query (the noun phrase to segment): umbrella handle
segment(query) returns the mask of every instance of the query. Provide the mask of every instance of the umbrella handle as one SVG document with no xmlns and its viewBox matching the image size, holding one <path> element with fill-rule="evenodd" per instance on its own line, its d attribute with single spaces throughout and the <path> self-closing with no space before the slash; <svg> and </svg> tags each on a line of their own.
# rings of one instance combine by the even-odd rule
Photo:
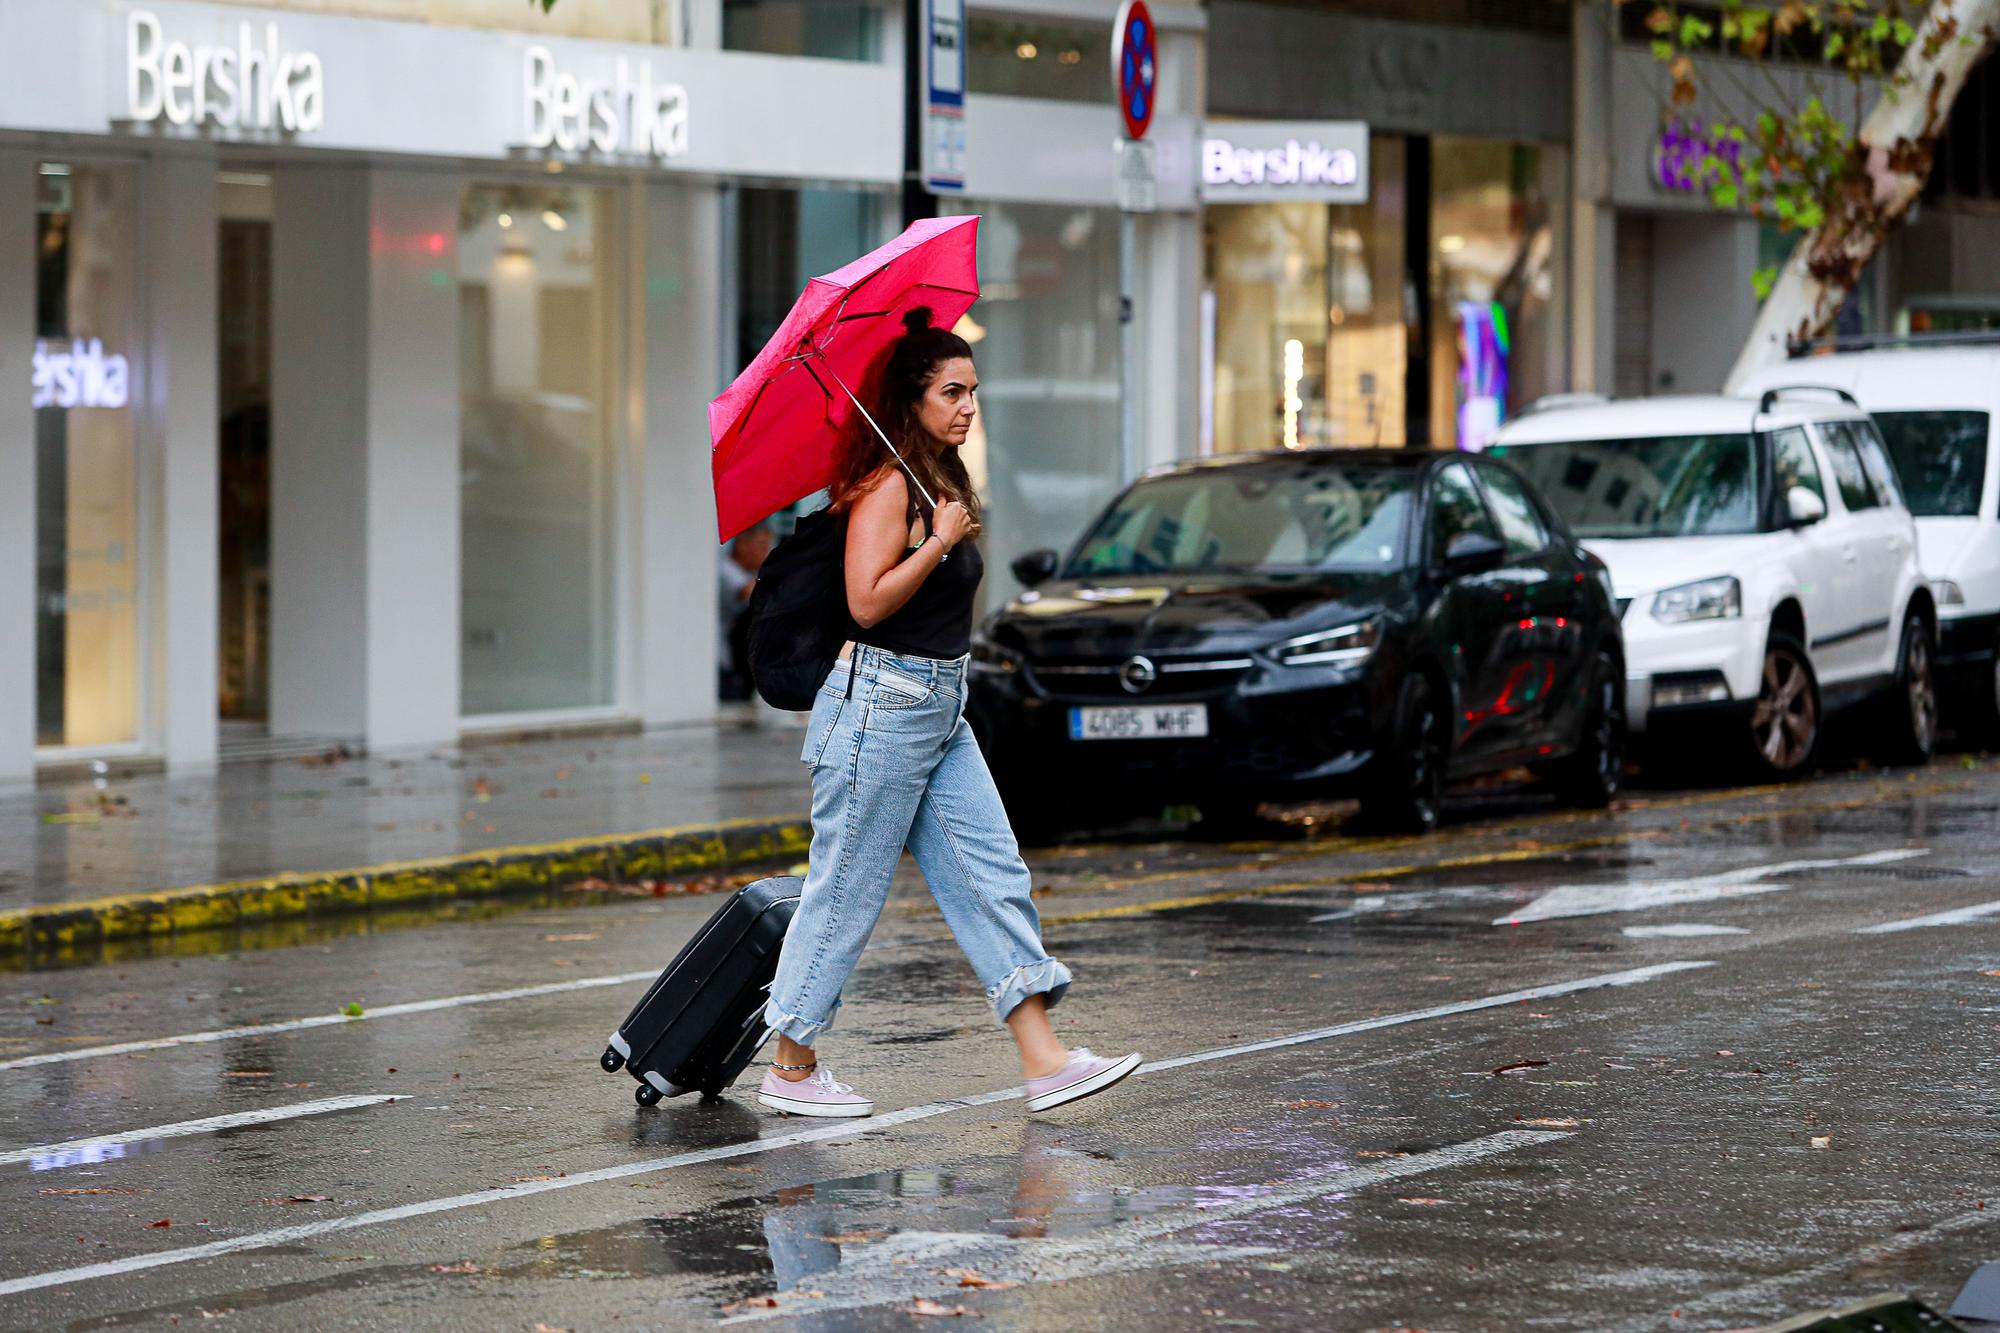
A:
<svg viewBox="0 0 2000 1333">
<path fill-rule="evenodd" d="M 835 381 L 839 385 L 909 477 L 909 479 L 934 513 L 937 507 L 936 501 L 925 488 L 886 434 L 839 376 L 822 357 L 822 363 Z"/>
</svg>

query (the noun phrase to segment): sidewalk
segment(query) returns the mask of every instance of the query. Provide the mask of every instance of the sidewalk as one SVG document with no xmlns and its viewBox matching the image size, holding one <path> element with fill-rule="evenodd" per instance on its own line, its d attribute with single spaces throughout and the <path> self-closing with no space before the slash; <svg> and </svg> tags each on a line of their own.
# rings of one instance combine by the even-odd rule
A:
<svg viewBox="0 0 2000 1333">
<path fill-rule="evenodd" d="M 808 840 L 806 775 L 797 760 L 803 733 L 794 726 L 672 728 L 631 735 L 477 745 L 414 753 L 234 763 L 196 774 L 18 789 L 0 796 L 0 958 L 48 947 L 459 895 L 542 890 L 588 878 L 653 879 L 802 854 Z"/>
</svg>

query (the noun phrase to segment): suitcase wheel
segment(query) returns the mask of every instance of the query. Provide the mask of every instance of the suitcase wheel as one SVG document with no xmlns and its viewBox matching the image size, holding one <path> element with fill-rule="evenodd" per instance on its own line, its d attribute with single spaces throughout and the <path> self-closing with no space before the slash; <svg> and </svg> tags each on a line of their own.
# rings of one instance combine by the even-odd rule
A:
<svg viewBox="0 0 2000 1333">
<path fill-rule="evenodd" d="M 612 1073 L 618 1072 L 625 1065 L 625 1059 L 614 1048 L 607 1046 L 600 1058 L 601 1067 L 607 1072 Z"/>
<path fill-rule="evenodd" d="M 725 1089 L 720 1085 L 700 1088 L 701 1100 L 706 1101 L 714 1101 L 720 1099 Z"/>
<path fill-rule="evenodd" d="M 661 1099 L 661 1092 L 648 1083 L 642 1083 L 637 1086 L 634 1094 L 637 1104 L 642 1107 L 651 1107 L 657 1104 Z"/>
</svg>

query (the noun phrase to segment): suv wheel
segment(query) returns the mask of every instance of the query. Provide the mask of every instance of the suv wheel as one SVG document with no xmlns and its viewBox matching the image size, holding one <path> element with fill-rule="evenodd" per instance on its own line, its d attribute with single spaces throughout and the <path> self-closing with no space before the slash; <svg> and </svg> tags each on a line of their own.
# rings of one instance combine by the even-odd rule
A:
<svg viewBox="0 0 2000 1333">
<path fill-rule="evenodd" d="M 1556 786 L 1571 804 L 1598 809 L 1611 803 L 1622 787 L 1627 735 L 1622 679 L 1611 653 L 1599 651 L 1592 669 L 1580 737 L 1575 751 L 1556 772 Z"/>
<path fill-rule="evenodd" d="M 1441 814 L 1445 771 L 1450 754 L 1445 709 L 1425 677 L 1414 672 L 1405 679 L 1399 691 L 1393 733 L 1393 751 L 1381 758 L 1371 777 L 1369 793 L 1362 798 L 1362 817 L 1367 826 L 1387 832 L 1424 834 L 1436 829 Z"/>
<path fill-rule="evenodd" d="M 1928 620 L 1914 608 L 1905 614 L 1897 661 L 1896 683 L 1883 703 L 1888 713 L 1885 735 L 1889 738 L 1880 756 L 1889 763 L 1922 764 L 1929 760 L 1935 748 L 1939 710 L 1932 633 Z"/>
<path fill-rule="evenodd" d="M 1762 775 L 1782 780 L 1797 777 L 1809 769 L 1820 740 L 1820 701 L 1816 678 L 1802 643 L 1790 635 L 1774 629 L 1768 639 L 1760 688 L 1750 719 L 1749 732 L 1753 761 Z"/>
</svg>

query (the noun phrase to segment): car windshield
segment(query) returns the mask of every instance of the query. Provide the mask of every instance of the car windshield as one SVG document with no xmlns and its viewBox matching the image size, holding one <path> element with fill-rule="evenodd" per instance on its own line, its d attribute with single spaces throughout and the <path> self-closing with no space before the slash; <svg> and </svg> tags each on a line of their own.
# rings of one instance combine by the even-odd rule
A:
<svg viewBox="0 0 2000 1333">
<path fill-rule="evenodd" d="M 1139 482 L 1091 529 L 1064 573 L 1071 578 L 1221 571 L 1234 572 L 1386 571 L 1399 567 L 1417 473 L 1412 468 L 1350 465 L 1303 459 L 1281 459 L 1172 474 Z"/>
<path fill-rule="evenodd" d="M 1977 516 L 1985 477 L 1989 423 L 1988 413 L 1976 411 L 1903 411 L 1874 413 L 1912 513 L 1917 516 Z"/>
<path fill-rule="evenodd" d="M 1752 533 L 1758 529 L 1758 493 L 1752 436 L 1746 433 L 1538 443 L 1496 447 L 1492 452 L 1503 455 L 1541 490 L 1579 538 L 1654 538 Z"/>
</svg>

